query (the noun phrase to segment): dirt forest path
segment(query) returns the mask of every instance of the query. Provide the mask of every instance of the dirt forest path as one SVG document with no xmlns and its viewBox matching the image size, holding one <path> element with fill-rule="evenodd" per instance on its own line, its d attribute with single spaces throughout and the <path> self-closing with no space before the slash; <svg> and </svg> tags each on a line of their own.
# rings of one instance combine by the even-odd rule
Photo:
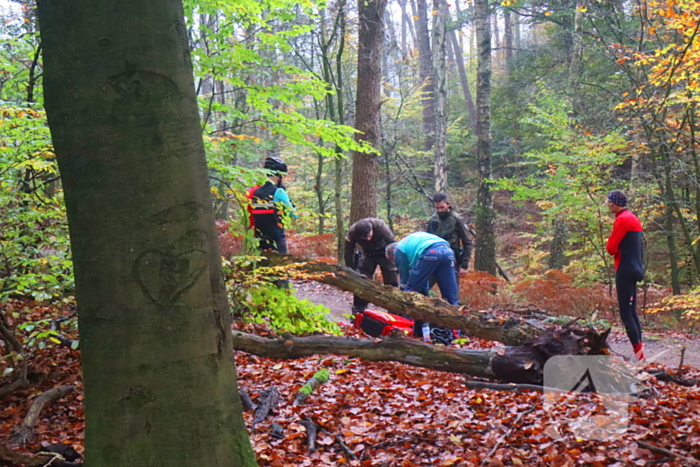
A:
<svg viewBox="0 0 700 467">
<path fill-rule="evenodd" d="M 700 337 L 689 337 L 688 335 L 669 331 L 661 333 L 657 332 L 651 332 L 645 333 L 645 353 L 648 360 L 664 364 L 676 370 L 680 362 L 681 352 L 685 346 L 684 366 L 692 366 L 700 369 Z M 339 322 L 351 323 L 350 319 L 346 315 L 350 314 L 352 303 L 352 294 L 341 291 L 331 286 L 312 282 L 294 282 L 293 286 L 297 291 L 297 298 L 306 299 L 317 304 L 322 304 L 328 308 L 333 319 Z M 616 325 L 607 341 L 614 352 L 627 356 L 632 355 L 631 346 L 623 329 L 620 325 Z"/>
</svg>

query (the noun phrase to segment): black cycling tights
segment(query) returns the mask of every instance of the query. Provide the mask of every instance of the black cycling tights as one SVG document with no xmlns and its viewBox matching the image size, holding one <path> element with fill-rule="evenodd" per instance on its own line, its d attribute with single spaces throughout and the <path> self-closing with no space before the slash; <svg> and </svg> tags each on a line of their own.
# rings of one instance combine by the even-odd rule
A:
<svg viewBox="0 0 700 467">
<path fill-rule="evenodd" d="M 630 342 L 634 345 L 642 341 L 642 331 L 640 322 L 636 311 L 637 291 L 637 282 L 629 274 L 616 272 L 616 287 L 621 318 L 624 324 Z"/>
</svg>

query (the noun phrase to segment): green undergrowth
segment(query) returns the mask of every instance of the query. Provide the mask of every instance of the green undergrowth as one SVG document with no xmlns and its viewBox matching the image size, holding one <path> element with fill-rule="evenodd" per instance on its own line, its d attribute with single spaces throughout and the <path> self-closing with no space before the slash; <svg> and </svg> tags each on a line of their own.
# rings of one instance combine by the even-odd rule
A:
<svg viewBox="0 0 700 467">
<path fill-rule="evenodd" d="M 264 267 L 260 265 L 262 257 L 243 256 L 224 261 L 224 269 L 227 279 L 227 287 L 233 313 L 235 319 L 245 323 L 263 324 L 273 330 L 287 332 L 293 334 L 307 334 L 318 332 L 337 335 L 341 335 L 341 328 L 330 318 L 330 310 L 326 307 L 295 296 L 295 289 L 289 287 L 289 279 L 296 276 L 298 272 L 295 265 Z"/>
</svg>

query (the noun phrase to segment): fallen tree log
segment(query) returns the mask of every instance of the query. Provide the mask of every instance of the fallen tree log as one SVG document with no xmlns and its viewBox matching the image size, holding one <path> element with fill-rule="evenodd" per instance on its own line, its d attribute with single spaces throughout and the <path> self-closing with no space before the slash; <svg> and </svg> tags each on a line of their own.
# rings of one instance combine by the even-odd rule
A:
<svg viewBox="0 0 700 467">
<path fill-rule="evenodd" d="M 64 459 L 59 456 L 49 457 L 42 454 L 37 455 L 36 457 L 12 450 L 8 447 L 0 445 L 0 466 L 17 467 L 21 466 L 32 467 L 44 467 L 48 466 L 57 467 L 82 467 L 84 463 L 76 462 L 71 462 Z"/>
<path fill-rule="evenodd" d="M 238 331 L 232 331 L 234 349 L 266 358 L 279 359 L 297 359 L 319 354 L 346 355 L 372 361 L 393 361 L 421 367 L 514 383 L 542 384 L 544 364 L 553 355 L 597 355 L 605 352 L 608 331 L 600 333 L 594 328 L 586 328 L 553 326 L 532 343 L 519 346 L 484 350 L 474 350 L 437 346 L 407 337 L 399 331 L 384 339 L 362 339 L 328 336 L 294 337 L 287 335 L 277 339 L 270 339 Z"/>
<path fill-rule="evenodd" d="M 294 401 L 295 405 L 303 405 L 312 392 L 320 385 L 325 383 L 329 380 L 330 374 L 328 370 L 324 368 L 315 373 L 312 378 L 309 379 L 299 390 L 297 396 Z"/>
<path fill-rule="evenodd" d="M 275 410 L 281 397 L 279 392 L 276 387 L 273 386 L 263 391 L 259 398 L 259 402 L 255 410 L 255 416 L 252 424 L 252 428 L 265 419 L 271 411 Z"/>
<path fill-rule="evenodd" d="M 316 452 L 316 441 L 318 432 L 322 429 L 316 422 L 311 419 L 305 419 L 298 422 L 301 425 L 305 427 L 307 434 L 307 448 L 310 454 Z"/>
<path fill-rule="evenodd" d="M 440 299 L 430 298 L 414 292 L 404 292 L 395 287 L 385 286 L 369 279 L 349 268 L 338 265 L 306 260 L 294 256 L 269 253 L 268 260 L 270 265 L 275 266 L 295 264 L 298 271 L 318 282 L 325 283 L 355 294 L 368 301 L 395 313 L 415 319 L 430 322 L 438 326 L 464 331 L 474 336 L 503 343 L 507 345 L 519 345 L 531 342 L 542 334 L 546 328 L 534 320 L 526 320 L 517 317 L 503 318 L 486 311 L 474 311 L 464 307 L 453 306 Z"/>
<path fill-rule="evenodd" d="M 44 392 L 35 398 L 32 402 L 24 420 L 19 426 L 14 428 L 10 436 L 10 441 L 23 445 L 33 442 L 35 438 L 34 428 L 45 405 L 54 400 L 64 397 L 75 388 L 73 385 L 61 385 Z"/>
</svg>

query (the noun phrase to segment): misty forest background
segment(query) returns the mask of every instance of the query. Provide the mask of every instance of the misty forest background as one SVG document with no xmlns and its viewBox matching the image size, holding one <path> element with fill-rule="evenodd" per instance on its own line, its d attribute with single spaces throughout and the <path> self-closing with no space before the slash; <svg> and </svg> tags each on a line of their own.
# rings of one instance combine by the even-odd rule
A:
<svg viewBox="0 0 700 467">
<path fill-rule="evenodd" d="M 700 159 L 696 134 L 700 9 L 693 1 L 568 0 L 483 2 L 404 0 L 363 3 L 380 21 L 346 1 L 185 1 L 213 201 L 227 258 L 254 252 L 243 206 L 245 189 L 262 179 L 261 159 L 269 154 L 283 157 L 291 169 L 285 184 L 301 215 L 289 228 L 292 252 L 335 260 L 348 224 L 368 215 L 385 219 L 400 237 L 420 228 L 432 211 L 429 195 L 444 189 L 476 233 L 475 270 L 463 278 L 462 301 L 469 306 L 483 307 L 505 302 L 532 303 L 555 312 L 578 315 L 613 311 L 611 259 L 603 248 L 613 220 L 602 202 L 609 189 L 625 189 L 646 230 L 647 274 L 643 302 L 646 311 L 663 310 L 660 318 L 666 325 L 694 325 L 700 255 Z M 35 10 L 30 1 L 13 1 L 0 9 L 0 303 L 19 296 L 43 303 L 70 303 L 73 299 L 72 265 L 61 183 L 42 104 L 42 50 Z M 357 57 L 361 40 L 373 51 L 371 56 Z M 513 282 L 508 286 L 495 272 L 497 263 Z"/>
</svg>

